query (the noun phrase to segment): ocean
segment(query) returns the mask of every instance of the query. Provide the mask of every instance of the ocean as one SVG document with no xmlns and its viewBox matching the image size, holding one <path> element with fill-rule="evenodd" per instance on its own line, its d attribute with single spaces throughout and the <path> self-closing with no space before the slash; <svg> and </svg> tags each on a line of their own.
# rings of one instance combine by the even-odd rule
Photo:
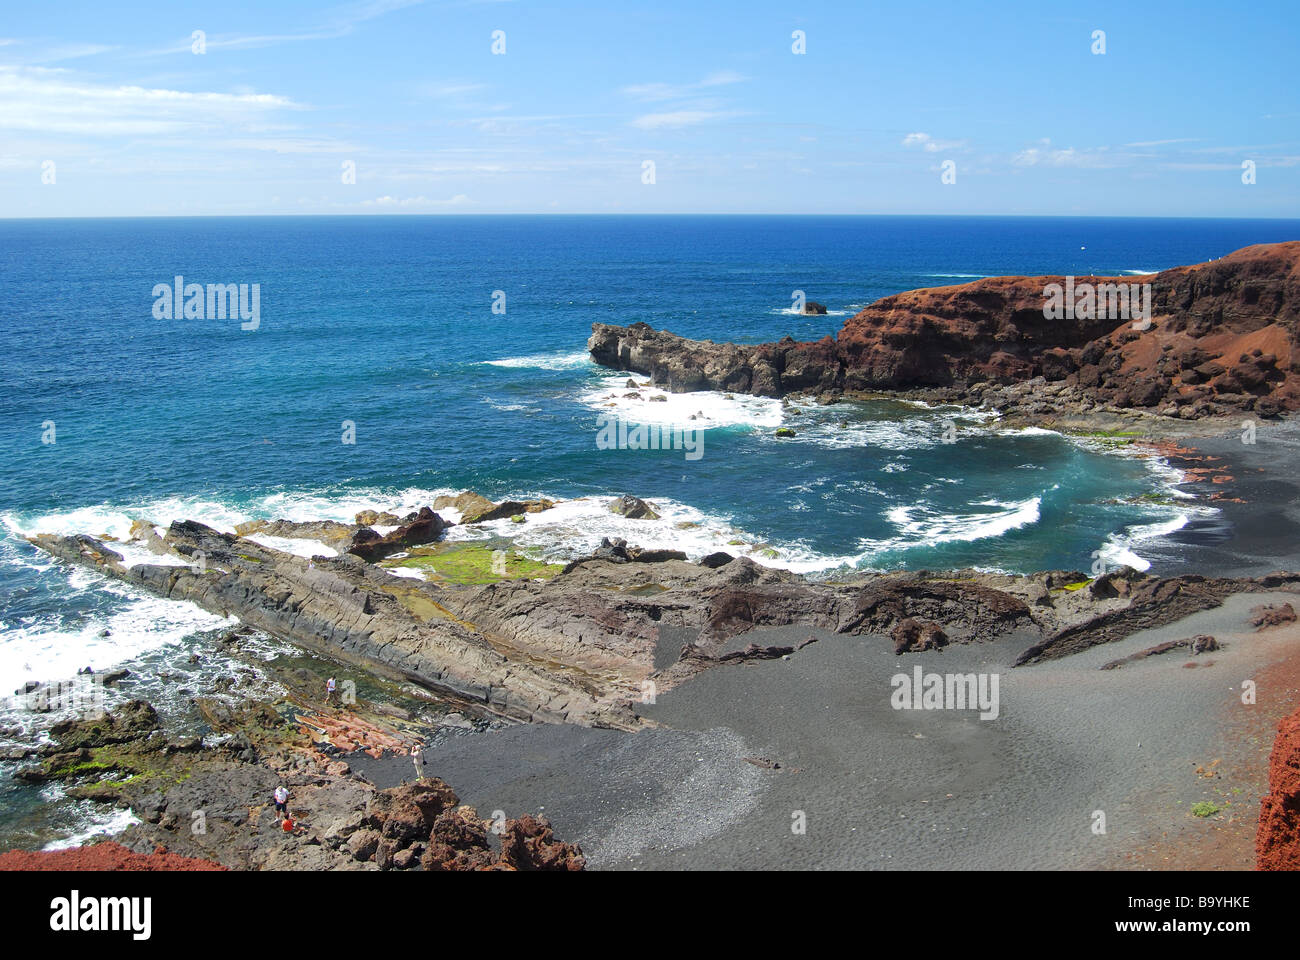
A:
<svg viewBox="0 0 1300 960">
<path fill-rule="evenodd" d="M 187 605 L 153 598 L 48 560 L 22 538 L 37 531 L 124 535 L 133 519 L 195 518 L 223 529 L 250 518 L 345 519 L 366 506 L 403 512 L 467 488 L 494 499 L 543 497 L 567 501 L 519 527 L 453 528 L 453 538 L 505 533 L 549 559 L 570 559 L 614 535 L 647 547 L 676 547 L 695 558 L 720 549 L 818 577 L 872 569 L 975 567 L 1016 571 L 1090 568 L 1097 557 L 1170 572 L 1189 562 L 1176 531 L 1216 511 L 1171 485 L 1178 475 L 1161 464 L 1041 430 L 1004 430 L 983 414 L 893 401 L 823 407 L 717 394 L 674 395 L 654 405 L 624 398 L 626 377 L 594 366 L 584 352 L 591 324 L 645 322 L 687 337 L 738 342 L 821 338 L 866 304 L 894 292 L 1004 274 L 1134 275 L 1219 257 L 1245 245 L 1295 239 L 1299 221 L 892 217 L 659 216 L 437 217 L 0 220 L 0 695 L 31 679 L 67 676 L 83 665 L 181 669 L 223 621 Z M 257 329 L 237 318 L 156 317 L 157 286 L 187 283 L 258 286 Z M 597 449 L 597 416 L 609 412 L 677 428 L 703 428 L 701 452 Z M 628 493 L 653 501 L 661 521 L 625 521 L 605 509 L 609 498 Z M 826 316 L 804 316 L 791 308 L 797 290 L 830 308 Z M 957 425 L 956 443 L 943 443 L 949 421 Z"/>
</svg>

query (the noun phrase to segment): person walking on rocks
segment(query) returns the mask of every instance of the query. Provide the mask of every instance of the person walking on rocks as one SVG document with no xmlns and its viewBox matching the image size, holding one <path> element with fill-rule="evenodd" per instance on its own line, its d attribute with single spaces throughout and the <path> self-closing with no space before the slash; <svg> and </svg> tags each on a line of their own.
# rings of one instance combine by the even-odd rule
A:
<svg viewBox="0 0 1300 960">
<path fill-rule="evenodd" d="M 327 690 L 326 703 L 329 704 L 333 702 L 334 694 L 336 690 L 336 680 L 332 675 L 327 681 Z"/>
<path fill-rule="evenodd" d="M 423 767 L 425 763 L 421 744 L 417 742 L 412 748 L 411 755 L 415 771 L 417 781 L 423 778 Z"/>
<path fill-rule="evenodd" d="M 277 819 L 288 819 L 289 814 L 288 812 L 287 803 L 289 796 L 289 792 L 285 786 L 281 784 L 274 790 L 273 794 Z"/>
</svg>

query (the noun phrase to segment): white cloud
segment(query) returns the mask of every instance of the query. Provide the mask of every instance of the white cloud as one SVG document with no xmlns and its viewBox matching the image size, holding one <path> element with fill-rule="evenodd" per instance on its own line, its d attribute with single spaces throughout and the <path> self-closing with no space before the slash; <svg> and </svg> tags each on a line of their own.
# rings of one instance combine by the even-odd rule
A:
<svg viewBox="0 0 1300 960">
<path fill-rule="evenodd" d="M 0 129 L 39 131 L 43 133 L 71 133 L 101 136 L 169 133 L 179 135 L 202 129 L 222 129 L 228 134 L 232 125 L 243 126 L 277 111 L 297 107 L 291 99 L 270 94 L 197 92 L 126 85 L 112 86 L 75 79 L 65 71 L 45 68 L 0 66 Z"/>
<path fill-rule="evenodd" d="M 1026 167 L 1081 168 L 1097 169 L 1114 167 L 1120 165 L 1108 153 L 1108 148 L 1104 147 L 1087 150 L 1077 150 L 1073 147 L 1061 149 L 1052 149 L 1048 147 L 1034 147 L 1022 151 L 1013 157 L 1012 162 L 1015 166 Z"/>
<path fill-rule="evenodd" d="M 445 82 L 428 85 L 421 90 L 424 96 L 436 99 L 451 99 L 463 97 L 469 94 L 476 94 L 489 88 L 486 84 L 471 82 Z"/>
<path fill-rule="evenodd" d="M 638 117 L 631 121 L 632 125 L 645 130 L 650 130 L 680 128 L 699 125 L 715 120 L 735 116 L 735 112 L 696 110 L 680 110 L 678 111 L 646 114 Z"/>
<path fill-rule="evenodd" d="M 622 88 L 621 92 L 635 99 L 653 102 L 688 98 L 710 89 L 745 82 L 748 78 L 733 71 L 717 71 L 694 83 L 674 84 L 659 82 L 633 85 Z"/>
<path fill-rule="evenodd" d="M 1123 144 L 1127 148 L 1148 148 L 1152 147 L 1176 144 L 1198 142 L 1198 138 L 1179 138 L 1175 139 L 1168 139 L 1138 142 Z"/>
<path fill-rule="evenodd" d="M 421 4 L 426 0 L 370 0 L 370 2 L 355 3 L 338 9 L 333 16 L 320 26 L 294 33 L 251 35 L 234 34 L 208 35 L 206 41 L 207 49 L 252 49 L 286 43 L 340 38 L 351 33 L 357 25 L 396 10 Z M 191 53 L 192 39 L 188 34 L 174 46 L 150 52 L 146 55 L 155 55 L 179 53 Z"/>
<path fill-rule="evenodd" d="M 926 152 L 934 153 L 959 149 L 966 145 L 966 140 L 939 140 L 924 132 L 908 133 L 901 142 L 901 146 L 908 147 L 920 146 Z"/>
<path fill-rule="evenodd" d="M 431 200 L 423 196 L 400 198 L 389 195 L 382 196 L 371 200 L 362 201 L 361 205 L 384 208 L 454 207 L 471 205 L 475 202 L 466 194 L 456 194 L 445 200 Z"/>
</svg>

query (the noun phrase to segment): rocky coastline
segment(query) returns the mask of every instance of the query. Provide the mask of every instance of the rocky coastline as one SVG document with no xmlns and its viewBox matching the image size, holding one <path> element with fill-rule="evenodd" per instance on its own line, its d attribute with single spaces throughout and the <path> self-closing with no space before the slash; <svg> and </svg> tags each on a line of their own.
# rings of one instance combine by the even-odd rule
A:
<svg viewBox="0 0 1300 960">
<path fill-rule="evenodd" d="M 1140 423 L 1156 436 L 1184 436 L 1224 429 L 1248 416 L 1269 419 L 1300 408 L 1300 354 L 1296 350 L 1300 303 L 1300 241 L 1248 247 L 1215 261 L 1139 277 L 998 277 L 955 286 L 915 290 L 878 300 L 847 320 L 837 335 L 814 342 L 782 341 L 752 345 L 692 341 L 638 322 L 627 327 L 594 323 L 587 350 L 598 364 L 651 377 L 655 387 L 672 392 L 710 390 L 776 397 L 807 395 L 826 403 L 881 394 L 1000 410 L 1009 423 L 1099 429 Z M 1068 283 L 1075 289 L 1150 284 L 1151 308 L 1147 321 L 1133 319 L 1096 306 L 1068 319 L 1047 317 L 1048 289 Z"/>
<path fill-rule="evenodd" d="M 28 784 L 59 782 L 70 796 L 130 810 L 139 821 L 116 839 L 128 852 L 242 869 L 579 870 L 589 861 L 576 837 L 556 837 L 546 818 L 475 809 L 438 776 L 411 778 L 410 748 L 476 732 L 546 725 L 647 742 L 667 727 L 654 708 L 657 696 L 724 673 L 814 657 L 841 640 L 904 664 L 920 655 L 1002 656 L 1016 673 L 1100 657 L 1105 678 L 1128 676 L 1150 658 L 1175 651 L 1209 667 L 1221 642 L 1200 631 L 1128 650 L 1132 638 L 1156 636 L 1253 596 L 1300 595 L 1300 573 L 1158 577 L 1123 568 L 1099 575 L 1060 569 L 1019 576 L 975 570 L 864 573 L 815 580 L 722 552 L 692 561 L 683 553 L 614 541 L 565 565 L 446 539 L 452 527 L 546 512 L 553 500 L 492 501 L 468 490 L 401 516 L 365 509 L 350 522 L 255 521 L 225 533 L 191 520 L 135 524 L 125 545 L 93 532 L 30 537 L 33 546 L 61 560 L 242 623 L 222 641 L 235 653 L 250 630 L 287 641 L 325 665 L 401 691 L 400 703 L 371 697 L 323 699 L 319 675 L 278 674 L 258 690 L 214 689 L 192 699 L 199 734 L 179 734 L 121 678 L 107 717 L 58 722 L 46 742 L 8 755 Z M 848 320 L 838 338 L 751 346 L 686 340 L 648 327 L 595 324 L 588 348 L 598 364 L 647 376 L 663 391 L 716 390 L 835 403 L 881 395 L 997 409 L 1006 423 L 1084 430 L 1136 430 L 1151 441 L 1208 434 L 1300 409 L 1300 359 L 1293 354 L 1300 297 L 1300 242 L 1244 249 L 1220 261 L 1137 278 L 1152 285 L 1152 324 L 1045 321 L 1042 288 L 1059 278 L 999 278 L 887 297 Z M 1272 793 L 1260 817 L 1260 867 L 1294 866 L 1293 720 L 1279 732 Z M 608 508 L 648 523 L 660 522 L 652 505 L 626 494 Z M 279 783 L 291 788 L 293 823 L 286 831 L 268 806 Z M 326 544 L 333 557 L 269 546 L 267 540 Z M 792 775 L 781 760 L 744 756 L 754 770 Z M 1289 624 L 1275 603 L 1255 626 L 1261 630 Z"/>
<path fill-rule="evenodd" d="M 55 556 L 168 598 L 188 600 L 296 645 L 342 670 L 363 672 L 433 698 L 454 698 L 462 711 L 446 724 L 362 699 L 346 704 L 322 702 L 319 688 L 282 675 L 283 696 L 195 697 L 204 734 L 180 738 L 165 731 L 151 704 L 130 700 L 113 708 L 107 723 L 64 723 L 53 728 L 49 744 L 25 752 L 20 777 L 34 783 L 59 780 L 72 796 L 127 808 L 142 820 L 120 839 L 133 852 L 162 850 L 239 869 L 579 869 L 582 849 L 554 838 L 546 821 L 525 815 L 509 822 L 485 820 L 439 780 L 381 788 L 355 769 L 349 758 L 405 757 L 411 746 L 463 726 L 544 723 L 607 729 L 628 737 L 658 725 L 642 705 L 707 671 L 799 656 L 822 635 L 858 638 L 900 658 L 957 646 L 1015 642 L 1017 668 L 1057 660 L 1213 609 L 1239 593 L 1300 593 L 1300 574 L 1281 573 L 1260 577 L 1152 577 L 1125 568 L 1096 578 L 1079 571 L 1048 571 L 1024 577 L 976 571 L 877 573 L 819 582 L 720 552 L 694 563 L 671 551 L 645 551 L 613 542 L 580 561 L 518 577 L 502 567 L 484 583 L 428 581 L 400 575 L 411 551 L 435 549 L 451 525 L 429 506 L 400 519 L 364 511 L 353 524 L 261 522 L 241 536 L 179 520 L 163 530 L 142 522 L 133 530 L 133 546 L 148 546 L 160 562 L 127 564 L 112 543 L 88 535 L 32 537 L 33 544 Z M 248 538 L 263 534 L 333 542 L 341 554 L 307 559 Z M 285 834 L 265 808 L 278 782 L 290 784 L 299 822 Z M 743 639 L 772 631 L 805 631 L 803 640 L 768 643 Z M 641 511 L 644 502 L 624 496 L 610 508 Z M 386 545 L 368 562 L 357 553 L 381 539 Z M 496 515 L 467 492 L 458 501 Z M 194 811 L 203 811 L 205 832 L 192 832 Z M 390 829 L 385 810 L 405 811 Z"/>
</svg>

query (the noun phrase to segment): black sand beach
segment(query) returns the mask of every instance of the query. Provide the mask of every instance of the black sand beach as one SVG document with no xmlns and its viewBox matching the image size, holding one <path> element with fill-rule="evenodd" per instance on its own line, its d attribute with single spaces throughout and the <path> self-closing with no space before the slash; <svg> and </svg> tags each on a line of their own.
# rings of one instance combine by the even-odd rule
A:
<svg viewBox="0 0 1300 960">
<path fill-rule="evenodd" d="M 457 785 L 463 800 L 484 812 L 537 808 L 551 819 L 559 834 L 581 843 L 593 869 L 1003 869 L 1133 867 L 1132 851 L 1173 836 L 1196 844 L 1227 820 L 1246 820 L 1250 828 L 1226 854 L 1238 859 L 1215 866 L 1249 868 L 1253 830 L 1274 723 L 1298 704 L 1295 687 L 1260 688 L 1255 706 L 1241 704 L 1241 683 L 1294 651 L 1295 629 L 1257 636 L 1245 624 L 1250 608 L 1288 596 L 1234 596 L 1223 607 L 1053 663 L 1011 669 L 1010 663 L 1024 645 L 1016 640 L 896 657 L 884 637 L 851 638 L 826 634 L 788 659 L 714 668 L 664 695 L 641 711 L 665 727 L 633 734 L 562 726 L 528 726 L 452 739 L 428 753 L 428 771 Z M 971 712 L 893 710 L 889 677 L 918 663 L 933 673 L 990 672 L 1000 675 L 1001 716 L 985 722 Z M 1181 650 L 1103 672 L 1100 665 L 1165 641 L 1203 633 L 1220 637 L 1224 650 L 1192 660 Z M 356 758 L 353 767 L 382 787 L 412 777 L 409 758 Z M 1237 721 L 1258 730 L 1247 763 L 1226 731 Z M 1197 775 L 1227 756 L 1244 772 L 1230 779 Z M 1190 815 L 1192 805 L 1205 799 L 1224 805 L 1210 822 Z M 765 630 L 760 643 L 803 639 Z M 806 834 L 791 832 L 800 810 L 806 816 Z M 1105 815 L 1105 834 L 1093 833 L 1097 810 Z"/>
</svg>

